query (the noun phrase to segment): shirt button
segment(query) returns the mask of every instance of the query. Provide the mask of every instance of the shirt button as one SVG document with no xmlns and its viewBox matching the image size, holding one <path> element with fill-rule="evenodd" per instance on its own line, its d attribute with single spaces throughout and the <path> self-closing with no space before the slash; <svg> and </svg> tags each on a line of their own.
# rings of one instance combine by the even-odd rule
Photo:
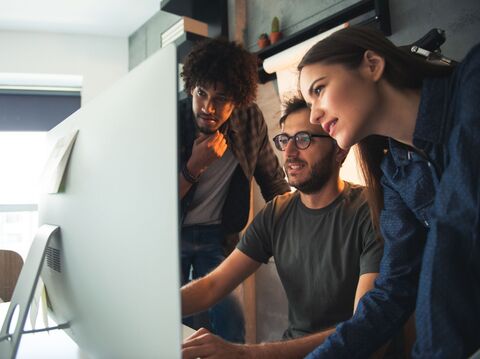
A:
<svg viewBox="0 0 480 359">
<path fill-rule="evenodd" d="M 424 223 L 426 227 L 429 227 L 429 223 L 426 219 L 424 222 Z"/>
</svg>

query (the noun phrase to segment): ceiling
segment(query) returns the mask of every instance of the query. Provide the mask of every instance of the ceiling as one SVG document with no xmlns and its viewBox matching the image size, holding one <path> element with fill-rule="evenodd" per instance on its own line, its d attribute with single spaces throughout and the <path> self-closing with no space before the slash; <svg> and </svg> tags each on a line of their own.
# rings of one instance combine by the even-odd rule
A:
<svg viewBox="0 0 480 359">
<path fill-rule="evenodd" d="M 99 35 L 126 37 L 134 32 L 160 9 L 160 0 L 0 0 L 0 30 L 27 31 Z"/>
</svg>

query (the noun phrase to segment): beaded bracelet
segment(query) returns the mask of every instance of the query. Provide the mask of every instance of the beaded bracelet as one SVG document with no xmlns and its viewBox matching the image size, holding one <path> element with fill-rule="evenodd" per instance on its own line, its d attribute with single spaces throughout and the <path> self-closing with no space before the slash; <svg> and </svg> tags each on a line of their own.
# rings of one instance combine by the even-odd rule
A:
<svg viewBox="0 0 480 359">
<path fill-rule="evenodd" d="M 196 177 L 192 175 L 189 171 L 187 167 L 187 164 L 185 163 L 182 168 L 181 172 L 186 181 L 192 184 L 196 183 L 199 181 L 199 177 Z"/>
</svg>

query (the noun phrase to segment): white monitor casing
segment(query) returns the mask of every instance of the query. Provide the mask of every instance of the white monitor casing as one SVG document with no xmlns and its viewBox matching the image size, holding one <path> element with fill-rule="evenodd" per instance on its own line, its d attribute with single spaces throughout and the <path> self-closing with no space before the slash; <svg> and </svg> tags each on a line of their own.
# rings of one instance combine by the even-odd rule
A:
<svg viewBox="0 0 480 359">
<path fill-rule="evenodd" d="M 48 139 L 52 146 L 61 138 L 78 129 L 78 133 L 59 194 L 43 194 L 39 206 L 39 224 L 60 225 L 60 234 L 52 239 L 42 274 L 53 310 L 52 314 L 59 325 L 67 321 L 71 327 L 66 331 L 83 350 L 94 358 L 180 358 L 181 333 L 179 255 L 177 136 L 177 69 L 176 48 L 172 45 L 160 50 L 107 90 L 49 132 Z"/>
</svg>

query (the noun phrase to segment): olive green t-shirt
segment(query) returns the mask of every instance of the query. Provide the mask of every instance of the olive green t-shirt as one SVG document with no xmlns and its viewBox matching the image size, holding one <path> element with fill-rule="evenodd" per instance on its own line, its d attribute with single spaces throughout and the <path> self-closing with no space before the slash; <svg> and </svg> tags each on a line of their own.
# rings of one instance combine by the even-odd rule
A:
<svg viewBox="0 0 480 359">
<path fill-rule="evenodd" d="M 353 313 L 354 299 L 359 276 L 366 273 L 378 273 L 383 250 L 382 243 L 376 239 L 362 187 L 346 183 L 344 190 L 330 205 L 320 209 L 309 209 L 302 204 L 298 191 L 278 196 L 267 204 L 258 214 L 246 231 L 237 248 L 255 261 L 266 263 L 273 255 L 280 279 L 287 295 L 289 306 L 289 326 L 284 334 L 284 338 L 294 338 L 317 332 L 334 326 L 338 323 L 350 318 Z"/>
</svg>

